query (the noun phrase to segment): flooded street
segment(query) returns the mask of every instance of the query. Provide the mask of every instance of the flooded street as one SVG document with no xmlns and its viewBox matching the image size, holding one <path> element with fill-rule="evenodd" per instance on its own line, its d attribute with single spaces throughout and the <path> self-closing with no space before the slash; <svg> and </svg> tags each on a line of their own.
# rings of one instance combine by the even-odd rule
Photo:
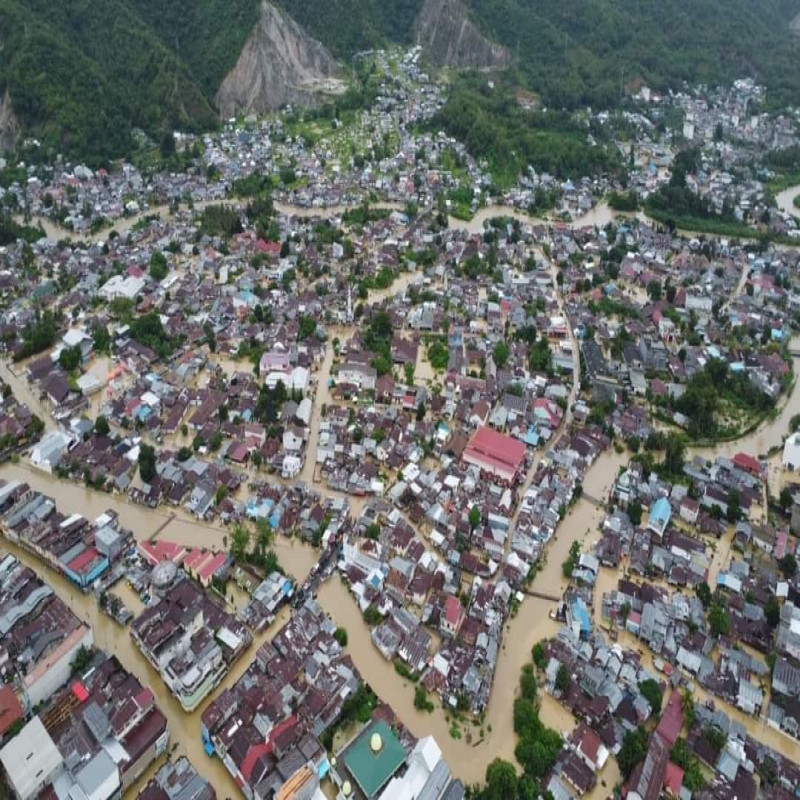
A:
<svg viewBox="0 0 800 800">
<path fill-rule="evenodd" d="M 712 460 L 716 455 L 725 455 L 731 457 L 737 453 L 742 452 L 764 458 L 770 449 L 782 446 L 784 438 L 789 434 L 789 424 L 792 417 L 800 412 L 800 358 L 793 357 L 795 381 L 788 398 L 778 398 L 779 410 L 775 418 L 766 420 L 754 431 L 741 438 L 717 444 L 711 447 L 689 448 L 688 453 L 692 455 L 697 454 Z M 800 350 L 800 337 L 794 337 L 789 345 L 791 350 Z"/>
<path fill-rule="evenodd" d="M 26 405 L 32 413 L 40 417 L 47 429 L 54 429 L 56 425 L 48 409 L 40 399 L 36 388 L 30 384 L 25 376 L 25 367 L 19 363 L 11 363 L 4 359 L 0 359 L 0 378 L 11 387 L 17 401 Z"/>
<path fill-rule="evenodd" d="M 800 185 L 795 185 L 787 188 L 779 193 L 775 196 L 776 205 L 782 212 L 796 217 L 800 216 L 800 208 L 794 205 L 794 199 L 800 195 Z"/>
<path fill-rule="evenodd" d="M 414 684 L 399 675 L 372 644 L 370 632 L 344 582 L 336 575 L 317 590 L 320 604 L 348 634 L 348 650 L 362 676 L 418 738 L 433 733 L 454 774 L 469 783 L 484 781 L 486 766 L 498 756 L 515 764 L 512 708 L 522 667 L 530 661 L 533 644 L 556 634 L 559 625 L 549 617 L 556 605 L 527 595 L 515 616 L 507 621 L 484 723 L 465 719 L 457 722 L 462 738 L 451 737 L 452 715 L 440 707 L 439 697 L 430 697 L 437 707 L 433 714 L 416 710 L 413 704 Z M 186 714 L 132 642 L 129 635 L 97 610 L 94 600 L 81 594 L 68 582 L 7 541 L 1 545 L 34 568 L 94 631 L 96 644 L 114 655 L 153 692 L 169 720 L 173 743 L 178 743 L 178 754 L 187 755 L 201 774 L 211 780 L 220 798 L 239 796 L 238 789 L 219 760 L 205 755 L 200 736 L 200 715 L 221 686 L 191 714 Z M 92 520 L 111 507 L 139 542 L 156 536 L 190 546 L 226 551 L 228 530 L 220 524 L 200 522 L 180 508 L 151 509 L 131 503 L 126 497 L 91 490 L 33 469 L 24 462 L 0 465 L 0 478 L 21 480 L 54 499 L 62 512 L 78 511 Z M 541 566 L 530 588 L 546 595 L 561 596 L 567 585 L 560 568 L 575 540 L 588 552 L 598 538 L 605 511 L 584 497 L 574 502 L 542 555 Z M 324 408 L 334 402 L 329 384 L 335 358 L 332 338 L 345 342 L 357 329 L 331 326 L 323 360 L 314 374 L 314 401 L 304 467 L 295 480 L 287 481 L 262 473 L 258 476 L 279 484 L 301 483 L 327 497 L 346 497 L 356 517 L 367 500 L 333 491 L 317 478 L 316 446 Z M 760 456 L 781 444 L 793 415 L 800 414 L 800 386 L 797 381 L 778 414 L 741 439 L 709 448 L 692 448 L 688 453 L 711 457 L 743 451 Z M 602 453 L 583 478 L 584 494 L 605 502 L 619 470 L 627 464 L 630 454 L 610 449 Z M 273 546 L 281 564 L 297 581 L 303 582 L 317 561 L 317 551 L 299 541 L 278 536 Z M 51 428 L 56 428 L 52 417 L 24 376 L 24 366 L 1 363 L 0 374 L 18 397 Z M 750 733 L 793 760 L 800 756 L 800 745 L 762 723 L 720 702 L 727 714 L 745 724 Z M 527 223 L 550 223 L 506 206 L 490 206 L 479 210 L 469 222 L 449 217 L 449 228 L 480 234 L 487 219 L 506 215 Z M 540 714 L 545 724 L 566 735 L 577 725 L 572 715 L 542 689 Z M 289 618 L 285 608 L 271 628 L 259 636 L 221 684 L 229 687 L 251 663 L 256 648 Z M 422 275 L 404 271 L 387 289 L 370 292 L 368 303 L 378 303 L 403 292 Z M 340 216 L 348 207 L 306 208 L 275 202 L 278 212 L 307 218 Z M 619 216 L 602 201 L 594 209 L 573 219 L 569 226 L 604 225 Z M 588 800 L 604 798 L 620 778 L 616 759 L 609 760 Z M 599 624 L 601 593 L 615 587 L 621 571 L 602 570 L 598 578 L 595 597 L 595 621 Z M 574 375 L 563 426 L 569 426 L 580 381 L 579 349 L 573 335 Z M 726 563 L 732 537 L 731 530 L 719 541 L 708 576 L 711 582 Z M 438 379 L 420 345 L 414 378 L 430 385 Z M 164 206 L 113 223 L 118 232 L 130 229 L 145 215 L 169 212 Z M 643 649 L 643 662 L 652 668 L 650 651 L 624 631 L 619 642 L 636 650 Z M 122 585 L 114 590 L 134 612 L 141 607 L 135 594 Z M 89 370 L 103 381 L 111 367 L 107 359 L 97 359 Z M 95 417 L 106 396 L 105 387 L 93 397 L 89 413 Z M 249 368 L 248 364 L 216 357 L 226 371 Z M 40 222 L 52 239 L 67 236 L 47 219 Z M 778 195 L 779 204 L 791 204 L 800 187 L 793 187 Z M 403 209 L 401 203 L 373 203 L 374 208 Z M 232 590 L 237 608 L 246 600 L 240 591 Z M 196 209 L 213 203 L 238 204 L 240 199 L 195 204 Z M 535 473 L 534 464 L 522 489 L 527 488 Z M 564 313 L 562 292 L 557 292 L 560 312 Z M 706 694 L 696 687 L 695 696 L 702 700 Z M 743 290 L 745 271 L 735 291 Z"/>
<path fill-rule="evenodd" d="M 65 513 L 79 512 L 91 521 L 110 508 L 117 513 L 123 526 L 131 530 L 137 541 L 148 540 L 158 531 L 158 538 L 178 542 L 185 546 L 227 550 L 225 543 L 228 531 L 224 526 L 198 521 L 179 508 L 169 509 L 164 507 L 154 510 L 133 503 L 122 496 L 109 494 L 84 487 L 78 484 L 60 480 L 24 463 L 17 464 L 7 463 L 0 466 L 0 479 L 25 481 L 34 489 L 54 498 L 59 510 Z M 299 582 L 303 582 L 317 561 L 317 553 L 312 547 L 298 540 L 277 535 L 273 545 L 282 566 Z"/>
<path fill-rule="evenodd" d="M 59 574 L 50 570 L 30 554 L 5 539 L 0 546 L 37 572 L 70 607 L 77 616 L 93 629 L 95 646 L 118 658 L 121 664 L 145 686 L 152 689 L 158 706 L 167 718 L 170 731 L 170 749 L 177 744 L 175 756 L 186 755 L 200 774 L 212 782 L 219 798 L 238 796 L 238 788 L 218 758 L 210 758 L 204 751 L 200 731 L 200 720 L 203 710 L 220 691 L 220 686 L 191 714 L 186 713 L 135 645 L 127 631 L 100 612 L 92 596 L 82 594 Z M 229 685 L 248 665 L 263 637 L 242 656 L 222 684 Z M 156 770 L 152 767 L 127 791 L 127 796 L 134 797 Z M 131 598 L 134 592 L 117 587 L 116 591 L 133 611 L 138 609 Z"/>
<path fill-rule="evenodd" d="M 506 217 L 515 219 L 524 224 L 537 225 L 552 225 L 556 220 L 549 216 L 534 216 L 513 206 L 499 205 L 488 205 L 479 209 L 469 221 L 451 216 L 448 219 L 448 228 L 465 230 L 470 234 L 482 233 L 486 222 L 496 217 Z M 587 226 L 593 226 L 602 227 L 621 218 L 630 218 L 634 216 L 643 221 L 647 221 L 647 217 L 640 212 L 635 214 L 613 211 L 605 200 L 601 200 L 591 209 L 581 214 L 573 215 L 570 221 L 564 224 L 571 228 L 579 228 Z"/>
</svg>

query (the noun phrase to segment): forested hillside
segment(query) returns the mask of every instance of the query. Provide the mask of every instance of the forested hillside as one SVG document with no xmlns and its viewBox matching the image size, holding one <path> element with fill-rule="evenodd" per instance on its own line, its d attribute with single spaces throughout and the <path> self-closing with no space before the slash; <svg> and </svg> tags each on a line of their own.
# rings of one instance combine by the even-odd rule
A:
<svg viewBox="0 0 800 800">
<path fill-rule="evenodd" d="M 19 121 L 24 132 L 42 138 L 45 148 L 97 162 L 131 152 L 131 127 L 140 127 L 156 138 L 172 128 L 205 129 L 216 123 L 215 96 L 223 80 L 235 64 L 259 15 L 260 0 L 0 0 L 0 102 L 10 93 L 0 118 L 0 142 L 12 141 Z M 659 89 L 703 82 L 726 82 L 748 75 L 767 85 L 771 104 L 800 103 L 799 39 L 788 23 L 800 13 L 800 0 L 483 0 L 464 0 L 469 19 L 506 55 L 494 63 L 511 62 L 511 80 L 535 90 L 549 108 L 608 107 L 641 81 Z M 361 50 L 394 43 L 411 44 L 424 0 L 276 0 L 305 30 L 345 61 Z M 463 27 L 437 30 L 436 47 L 445 52 L 458 49 L 441 37 L 456 37 Z M 574 157 L 566 152 L 560 160 L 565 166 Z M 483 122 L 471 132 L 474 140 L 482 130 Z"/>
<path fill-rule="evenodd" d="M 514 52 L 519 78 L 541 94 L 546 105 L 573 107 L 584 104 L 611 106 L 619 99 L 621 87 L 641 79 L 657 88 L 679 87 L 683 81 L 690 83 L 727 82 L 750 75 L 768 86 L 773 102 L 800 102 L 800 71 L 797 67 L 800 41 L 789 29 L 789 20 L 800 11 L 799 0 L 593 0 L 466 0 L 483 29 Z"/>
<path fill-rule="evenodd" d="M 302 27 L 325 44 L 339 58 L 348 58 L 360 51 L 393 43 L 410 44 L 413 38 L 413 25 L 424 0 L 278 0 L 279 4 L 285 8 Z"/>
<path fill-rule="evenodd" d="M 519 172 L 529 165 L 538 171 L 545 171 L 562 178 L 612 172 L 621 166 L 619 153 L 613 145 L 599 141 L 592 146 L 588 139 L 588 129 L 571 120 L 570 115 L 564 112 L 524 111 L 510 90 L 500 83 L 491 89 L 484 77 L 463 77 L 455 82 L 446 105 L 433 120 L 433 127 L 443 129 L 463 142 L 474 157 L 487 160 L 495 180 L 502 185 L 513 185 Z"/>
<path fill-rule="evenodd" d="M 208 97 L 214 96 L 227 73 L 233 68 L 244 44 L 259 16 L 260 0 L 155 0 L 130 0 L 130 4 L 159 37 L 166 46 L 178 53 Z"/>
<path fill-rule="evenodd" d="M 13 110 L 27 132 L 40 137 L 46 150 L 90 156 L 95 162 L 128 152 L 132 145 L 131 129 L 133 125 L 154 133 L 175 126 L 203 128 L 214 124 L 217 116 L 186 66 L 158 39 L 127 1 L 113 0 L 92 3 L 87 0 L 0 0 L 0 39 L 4 56 L 0 60 L 0 91 L 8 87 Z"/>
</svg>

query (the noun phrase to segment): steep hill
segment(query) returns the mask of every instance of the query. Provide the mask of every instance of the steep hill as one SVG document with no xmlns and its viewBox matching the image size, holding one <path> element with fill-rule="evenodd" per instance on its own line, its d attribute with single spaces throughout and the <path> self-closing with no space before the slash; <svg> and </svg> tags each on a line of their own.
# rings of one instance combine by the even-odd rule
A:
<svg viewBox="0 0 800 800">
<path fill-rule="evenodd" d="M 213 97 L 225 77 L 236 64 L 243 47 L 260 17 L 261 0 L 128 0 L 140 17 L 170 50 L 177 52 L 207 96 Z"/>
<path fill-rule="evenodd" d="M 620 86 L 640 79 L 657 88 L 676 88 L 684 83 L 729 82 L 738 77 L 752 76 L 767 85 L 774 102 L 800 102 L 800 72 L 797 68 L 797 40 L 790 33 L 789 22 L 800 10 L 799 0 L 593 0 L 467 0 L 478 27 L 514 52 L 520 77 L 550 105 L 571 107 L 583 104 L 610 105 L 620 98 Z"/>
<path fill-rule="evenodd" d="M 308 33 L 322 42 L 338 57 L 346 60 L 361 51 L 393 43 L 412 44 L 414 23 L 423 5 L 423 0 L 277 0 Z"/>
<path fill-rule="evenodd" d="M 479 69 L 503 67 L 508 65 L 510 58 L 508 50 L 501 45 L 492 42 L 484 36 L 471 19 L 467 8 L 461 0 L 425 0 L 414 24 L 415 39 L 421 46 L 434 64 L 461 68 L 475 68 Z"/>
<path fill-rule="evenodd" d="M 433 64 L 483 68 L 510 67 L 512 80 L 538 92 L 548 107 L 608 106 L 618 102 L 625 88 L 642 81 L 662 90 L 702 82 L 725 82 L 748 75 L 767 85 L 772 104 L 800 103 L 800 73 L 797 64 L 800 0 L 535 0 L 273 0 L 295 23 L 273 8 L 266 20 L 261 0 L 0 0 L 0 147 L 10 147 L 22 131 L 42 139 L 44 150 L 88 157 L 95 162 L 129 153 L 133 145 L 132 127 L 140 127 L 157 139 L 170 128 L 205 129 L 215 125 L 220 109 L 273 107 L 284 102 L 314 102 L 314 89 L 334 74 L 334 57 L 345 63 L 360 50 L 393 43 L 409 45 L 418 40 Z"/>
<path fill-rule="evenodd" d="M 225 116 L 240 111 L 260 111 L 279 108 L 287 104 L 312 105 L 318 100 L 321 91 L 336 85 L 333 80 L 338 70 L 337 64 L 326 47 L 310 37 L 284 12 L 265 0 L 262 4 L 261 15 L 244 46 L 235 67 L 228 73 L 216 95 L 216 104 Z"/>
<path fill-rule="evenodd" d="M 4 119 L 20 121 L 26 131 L 40 138 L 46 150 L 91 156 L 94 162 L 126 153 L 132 147 L 132 125 L 155 133 L 168 126 L 206 127 L 214 124 L 217 115 L 183 63 L 154 34 L 126 1 L 88 2 L 84 0 L 0 0 L 0 41 L 3 47 L 0 62 L 0 94 L 8 93 L 9 103 L 3 103 Z M 8 126 L 2 133 L 11 140 Z"/>
</svg>

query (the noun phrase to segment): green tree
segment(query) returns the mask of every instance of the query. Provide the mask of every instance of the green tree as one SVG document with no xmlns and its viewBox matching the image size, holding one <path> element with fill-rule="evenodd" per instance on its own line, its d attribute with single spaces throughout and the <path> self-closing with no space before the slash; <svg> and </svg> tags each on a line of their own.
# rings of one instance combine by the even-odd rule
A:
<svg viewBox="0 0 800 800">
<path fill-rule="evenodd" d="M 520 679 L 520 693 L 522 697 L 532 702 L 536 701 L 538 690 L 537 681 L 534 672 L 534 667 L 532 663 L 524 664 Z"/>
<path fill-rule="evenodd" d="M 110 431 L 110 427 L 106 417 L 102 415 L 98 415 L 95 421 L 94 426 L 94 432 L 101 436 L 107 436 Z"/>
<path fill-rule="evenodd" d="M 795 557 L 792 553 L 787 553 L 779 560 L 779 567 L 782 573 L 788 578 L 793 578 L 797 571 L 797 561 Z"/>
<path fill-rule="evenodd" d="M 682 437 L 676 434 L 672 434 L 667 437 L 665 451 L 664 467 L 669 475 L 678 475 L 682 474 L 685 461 L 685 456 L 686 448 Z"/>
<path fill-rule="evenodd" d="M 648 744 L 648 736 L 644 727 L 639 726 L 636 730 L 626 732 L 620 751 L 617 758 L 620 770 L 625 779 L 629 778 L 634 769 L 646 756 Z"/>
<path fill-rule="evenodd" d="M 70 348 L 63 348 L 59 355 L 59 364 L 66 372 L 71 372 L 79 367 L 82 362 L 82 352 L 80 346 L 77 345 Z"/>
<path fill-rule="evenodd" d="M 500 341 L 495 344 L 492 352 L 494 363 L 498 369 L 502 369 L 508 361 L 509 355 L 509 349 L 508 344 L 504 341 Z"/>
<path fill-rule="evenodd" d="M 712 599 L 712 595 L 711 590 L 707 582 L 703 581 L 696 586 L 696 593 L 705 610 L 710 606 Z"/>
<path fill-rule="evenodd" d="M 562 575 L 566 578 L 571 578 L 574 569 L 578 561 L 580 554 L 580 544 L 578 540 L 575 540 L 570 547 L 569 555 L 562 564 Z"/>
<path fill-rule="evenodd" d="M 653 280 L 647 285 L 647 292 L 651 300 L 655 303 L 661 299 L 662 295 L 662 286 L 660 282 L 661 281 Z"/>
<path fill-rule="evenodd" d="M 510 763 L 499 758 L 495 758 L 486 768 L 486 784 L 481 797 L 487 800 L 517 800 L 518 794 L 518 779 L 515 767 Z"/>
<path fill-rule="evenodd" d="M 544 648 L 540 642 L 537 642 L 532 649 L 532 658 L 534 663 L 539 671 L 544 671 L 547 665 L 547 657 Z"/>
<path fill-rule="evenodd" d="M 709 612 L 709 623 L 710 631 L 713 636 L 717 637 L 729 634 L 731 629 L 731 622 L 730 617 L 726 609 L 718 603 L 713 603 Z"/>
<path fill-rule="evenodd" d="M 156 462 L 155 451 L 152 446 L 142 443 L 139 450 L 138 461 L 139 472 L 142 482 L 149 484 L 154 480 L 157 474 L 156 469 Z"/>
<path fill-rule="evenodd" d="M 482 516 L 479 508 L 474 504 L 470 509 L 468 517 L 469 522 L 471 530 L 474 530 L 480 524 Z"/>
<path fill-rule="evenodd" d="M 365 536 L 370 539 L 377 541 L 380 535 L 380 526 L 378 522 L 372 523 L 365 528 Z"/>
<path fill-rule="evenodd" d="M 298 328 L 298 340 L 302 340 L 310 338 L 315 332 L 317 325 L 316 318 L 312 315 L 304 315 L 300 317 Z"/>
<path fill-rule="evenodd" d="M 650 705 L 653 715 L 658 716 L 661 711 L 663 699 L 661 689 L 657 681 L 653 679 L 648 679 L 638 684 L 639 691 L 643 695 Z"/>
<path fill-rule="evenodd" d="M 151 256 L 149 263 L 149 272 L 152 278 L 157 281 L 163 280 L 168 275 L 168 266 L 167 259 L 161 251 L 155 250 Z"/>
<path fill-rule="evenodd" d="M 765 604 L 765 617 L 770 627 L 775 628 L 778 626 L 780 619 L 780 605 L 776 596 L 771 592 Z"/>
<path fill-rule="evenodd" d="M 85 645 L 81 645 L 76 652 L 71 663 L 71 670 L 73 674 L 78 673 L 83 673 L 89 665 L 93 657 L 93 650 Z"/>
<path fill-rule="evenodd" d="M 643 511 L 641 501 L 635 500 L 628 504 L 627 512 L 632 524 L 635 526 L 641 525 Z"/>
<path fill-rule="evenodd" d="M 568 669 L 565 664 L 561 664 L 558 669 L 555 681 L 555 689 L 563 695 L 568 691 L 570 684 L 570 674 Z"/>
<path fill-rule="evenodd" d="M 348 642 L 348 637 L 346 629 L 342 627 L 337 627 L 334 633 L 334 637 L 339 644 L 343 647 L 346 647 Z"/>
<path fill-rule="evenodd" d="M 92 327 L 93 347 L 96 354 L 106 354 L 110 352 L 110 336 L 106 327 L 106 326 L 98 323 Z"/>
<path fill-rule="evenodd" d="M 236 522 L 233 527 L 230 538 L 230 554 L 237 562 L 244 563 L 251 536 L 249 528 L 243 522 Z"/>
<path fill-rule="evenodd" d="M 434 709 L 434 704 L 429 700 L 426 686 L 422 683 L 418 683 L 415 688 L 414 697 L 414 707 L 419 710 L 423 711 L 432 712 Z"/>
</svg>

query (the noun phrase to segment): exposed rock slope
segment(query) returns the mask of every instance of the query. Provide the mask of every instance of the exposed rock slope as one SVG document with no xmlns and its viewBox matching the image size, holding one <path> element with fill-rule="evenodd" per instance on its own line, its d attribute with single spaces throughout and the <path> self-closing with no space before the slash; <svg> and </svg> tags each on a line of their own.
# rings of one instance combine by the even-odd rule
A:
<svg viewBox="0 0 800 800">
<path fill-rule="evenodd" d="M 429 58 L 437 65 L 481 69 L 502 67 L 507 65 L 510 59 L 508 49 L 487 39 L 469 17 L 467 8 L 461 0 L 425 0 L 415 23 L 415 39 L 424 49 Z"/>
<path fill-rule="evenodd" d="M 342 90 L 342 84 L 336 80 L 337 63 L 325 46 L 311 37 L 284 12 L 266 0 L 262 4 L 260 17 L 244 46 L 236 65 L 225 78 L 216 95 L 216 105 L 225 116 L 240 111 L 249 112 L 276 109 L 287 104 L 313 105 L 323 92 L 331 93 Z"/>
<path fill-rule="evenodd" d="M 16 143 L 20 129 L 19 124 L 12 107 L 8 88 L 0 101 L 0 152 L 11 150 Z"/>
</svg>

